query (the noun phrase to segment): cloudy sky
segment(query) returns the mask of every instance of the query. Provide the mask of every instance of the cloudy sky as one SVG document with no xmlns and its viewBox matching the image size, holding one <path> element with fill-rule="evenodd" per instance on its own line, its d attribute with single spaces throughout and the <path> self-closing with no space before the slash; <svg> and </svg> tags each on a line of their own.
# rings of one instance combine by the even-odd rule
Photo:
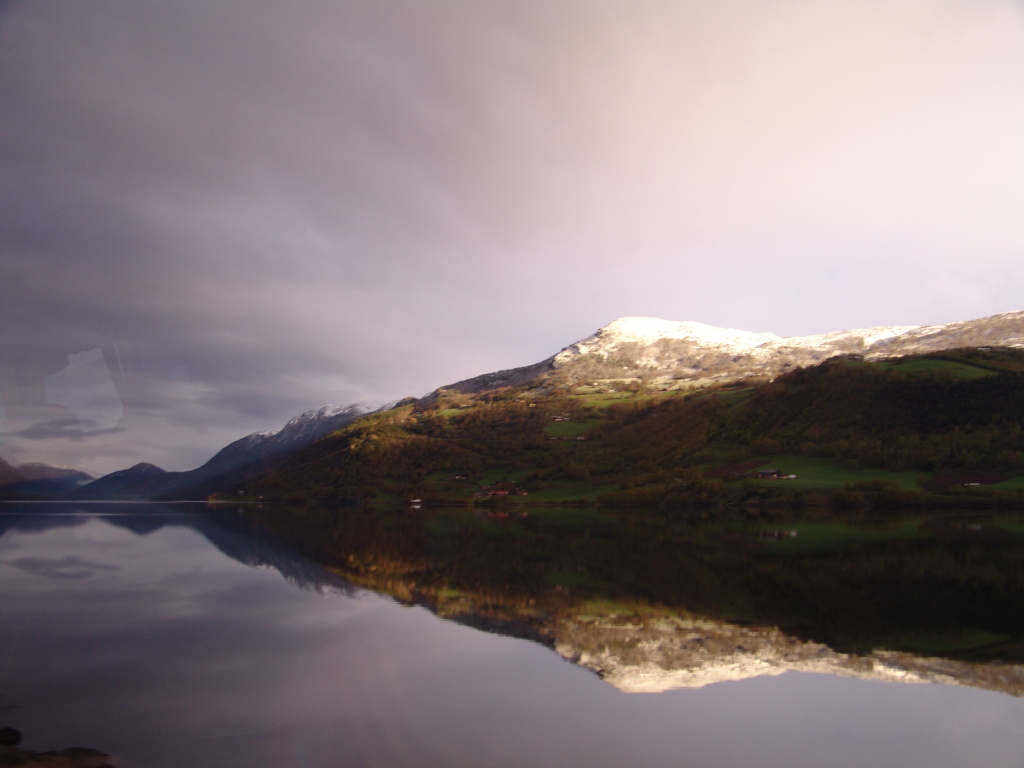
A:
<svg viewBox="0 0 1024 768">
<path fill-rule="evenodd" d="M 16 0 L 0 3 L 0 235 L 0 455 L 11 462 L 46 461 L 101 473 L 146 460 L 172 470 L 196 466 L 229 441 L 323 403 L 393 400 L 479 373 L 537 362 L 620 316 L 644 315 L 789 335 L 892 324 L 935 324 L 1024 308 L 1024 3 L 1019 0 L 306 0 L 175 0 Z"/>
</svg>

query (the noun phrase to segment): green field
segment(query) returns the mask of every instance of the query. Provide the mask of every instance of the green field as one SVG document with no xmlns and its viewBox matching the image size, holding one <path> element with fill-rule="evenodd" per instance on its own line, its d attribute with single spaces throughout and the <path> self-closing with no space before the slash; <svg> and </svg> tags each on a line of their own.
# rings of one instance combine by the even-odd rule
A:
<svg viewBox="0 0 1024 768">
<path fill-rule="evenodd" d="M 639 403 L 665 400 L 676 397 L 685 396 L 689 390 L 639 390 L 635 392 L 631 391 L 607 391 L 605 387 L 591 386 L 579 386 L 569 397 L 587 406 L 599 409 L 626 402 Z"/>
<path fill-rule="evenodd" d="M 726 403 L 731 405 L 745 400 L 751 396 L 754 391 L 753 386 L 741 389 L 731 389 L 721 390 L 714 393 L 719 399 Z"/>
<path fill-rule="evenodd" d="M 549 436 L 556 437 L 574 437 L 583 435 L 595 426 L 600 423 L 600 419 L 594 418 L 578 421 L 574 420 L 566 421 L 551 421 L 545 427 L 545 431 Z"/>
<path fill-rule="evenodd" d="M 511 469 L 491 469 L 484 472 L 472 484 L 479 486 L 487 486 L 496 484 L 503 481 L 506 481 L 518 483 L 528 474 L 528 470 L 512 470 Z"/>
<path fill-rule="evenodd" d="M 464 409 L 456 408 L 449 408 L 437 411 L 437 416 L 442 417 L 446 419 L 450 419 L 458 416 L 464 413 Z"/>
<path fill-rule="evenodd" d="M 626 400 L 632 399 L 636 394 L 632 392 L 616 391 L 607 391 L 605 387 L 585 386 L 581 386 L 576 389 L 570 397 L 574 399 L 582 401 L 587 405 L 597 407 L 602 407 Z"/>
<path fill-rule="evenodd" d="M 584 481 L 562 479 L 546 482 L 543 488 L 532 492 L 526 497 L 521 497 L 521 500 L 546 503 L 553 502 L 591 501 L 608 491 L 608 487 L 600 487 Z"/>
<path fill-rule="evenodd" d="M 961 362 L 938 359 L 925 358 L 921 359 L 910 359 L 893 362 L 876 363 L 881 367 L 907 374 L 927 374 L 942 373 L 950 376 L 955 379 L 966 380 L 982 378 L 997 375 L 995 371 Z"/>
<path fill-rule="evenodd" d="M 470 500 L 476 492 L 484 488 L 502 484 L 509 486 L 511 490 L 520 485 L 530 472 L 526 470 L 490 469 L 475 477 L 456 481 L 452 472 L 444 471 L 432 473 L 425 478 L 434 484 L 437 489 L 445 498 Z M 587 481 L 562 478 L 544 482 L 543 487 L 531 491 L 526 495 L 517 495 L 513 493 L 500 499 L 502 503 L 520 504 L 529 503 L 547 503 L 592 501 L 607 491 L 607 487 L 597 486 Z M 489 499 L 486 503 L 493 503 L 499 499 Z"/>
<path fill-rule="evenodd" d="M 783 473 L 796 475 L 795 479 L 768 479 L 756 481 L 767 487 L 775 487 L 793 489 L 830 489 L 841 488 L 848 484 L 881 480 L 895 483 L 901 490 L 920 490 L 921 472 L 893 472 L 877 469 L 851 468 L 838 461 L 823 458 L 788 455 L 775 455 L 765 459 L 758 469 L 775 468 Z"/>
</svg>

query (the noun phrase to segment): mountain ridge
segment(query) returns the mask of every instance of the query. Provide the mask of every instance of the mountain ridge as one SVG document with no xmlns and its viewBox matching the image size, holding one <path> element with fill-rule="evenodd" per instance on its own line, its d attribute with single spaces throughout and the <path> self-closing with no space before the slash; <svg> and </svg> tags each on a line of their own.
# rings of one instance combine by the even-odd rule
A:
<svg viewBox="0 0 1024 768">
<path fill-rule="evenodd" d="M 277 429 L 252 433 L 230 443 L 199 467 L 181 472 L 166 472 L 149 464 L 139 464 L 129 469 L 108 474 L 67 494 L 68 499 L 145 499 L 162 500 L 201 499 L 214 492 L 239 483 L 262 472 L 275 461 L 283 459 L 311 443 L 349 424 L 358 418 L 382 407 L 379 403 L 359 403 L 346 406 L 325 405 L 302 412 Z"/>
<path fill-rule="evenodd" d="M 28 498 L 43 498 L 58 497 L 95 480 L 94 475 L 72 468 L 58 467 L 40 462 L 31 462 L 13 465 L 0 458 L 0 493 L 4 496 Z"/>
<path fill-rule="evenodd" d="M 618 506 L 682 507 L 693 504 L 735 505 L 785 492 L 784 504 L 862 504 L 864 489 L 872 494 L 872 503 L 916 506 L 954 486 L 994 485 L 993 493 L 1012 493 L 1024 466 L 1024 346 L 1021 342 L 1024 312 L 939 327 L 860 329 L 806 340 L 785 340 L 784 355 L 769 349 L 771 366 L 753 355 L 767 339 L 735 331 L 688 324 L 667 324 L 690 338 L 665 339 L 663 321 L 639 321 L 647 336 L 614 332 L 637 321 L 620 322 L 569 348 L 559 366 L 553 357 L 532 366 L 487 374 L 439 389 L 426 398 L 360 419 L 338 434 L 313 444 L 239 492 L 264 498 L 335 502 L 418 500 L 428 503 L 473 503 L 495 497 L 528 496 L 530 505 L 567 501 Z M 801 480 L 764 488 L 740 483 L 765 466 Z M 891 341 L 902 337 L 902 350 L 940 348 L 940 352 L 894 355 Z M 958 347 L 982 339 L 992 346 Z"/>
<path fill-rule="evenodd" d="M 872 359 L 974 346 L 1024 347 L 1024 311 L 1013 311 L 981 318 L 931 326 L 882 326 L 787 338 L 768 332 L 756 332 L 712 326 L 694 321 L 674 321 L 648 317 L 621 317 L 538 363 L 475 376 L 438 388 L 424 399 L 429 402 L 444 390 L 473 394 L 506 386 L 518 386 L 538 378 L 551 378 L 574 384 L 586 380 L 651 379 L 662 388 L 683 388 L 704 383 L 759 376 L 772 378 L 793 368 L 811 366 L 837 355 L 858 355 Z"/>
<path fill-rule="evenodd" d="M 694 321 L 674 321 L 648 317 L 621 317 L 536 364 L 482 374 L 438 388 L 424 397 L 402 400 L 417 410 L 429 409 L 453 392 L 477 397 L 488 392 L 530 385 L 540 395 L 588 384 L 612 391 L 628 386 L 664 391 L 687 390 L 745 380 L 770 381 L 787 372 L 816 365 L 839 355 L 874 360 L 967 347 L 1024 347 L 1024 311 L 1012 311 L 981 318 L 931 326 L 881 326 L 796 337 L 713 326 Z M 388 410 L 399 404 L 358 403 L 346 406 L 324 405 L 295 416 L 279 429 L 251 433 L 225 446 L 200 467 L 183 472 L 169 472 L 137 465 L 91 482 L 81 479 L 58 490 L 65 498 L 166 499 L 204 498 L 263 474 L 290 455 L 372 413 Z M 4 487 L 5 494 L 19 487 L 13 484 Z"/>
</svg>

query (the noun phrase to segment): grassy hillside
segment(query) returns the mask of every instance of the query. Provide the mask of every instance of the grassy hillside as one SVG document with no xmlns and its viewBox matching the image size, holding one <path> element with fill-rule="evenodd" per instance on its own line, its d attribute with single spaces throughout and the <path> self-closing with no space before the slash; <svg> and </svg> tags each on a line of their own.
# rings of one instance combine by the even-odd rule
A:
<svg viewBox="0 0 1024 768">
<path fill-rule="evenodd" d="M 567 502 L 676 506 L 750 502 L 781 496 L 796 504 L 814 502 L 825 491 L 833 502 L 857 504 L 867 495 L 881 503 L 918 503 L 925 494 L 955 492 L 970 501 L 998 486 L 1010 500 L 1024 481 L 1024 350 L 978 349 L 870 363 L 854 357 L 832 359 L 814 367 L 792 371 L 769 383 L 720 385 L 689 393 L 662 391 L 632 381 L 561 389 L 529 384 L 473 395 L 442 391 L 436 398 L 368 416 L 301 452 L 268 476 L 241 489 L 242 495 L 288 500 L 498 504 Z M 772 468 L 786 478 L 758 476 Z"/>
</svg>

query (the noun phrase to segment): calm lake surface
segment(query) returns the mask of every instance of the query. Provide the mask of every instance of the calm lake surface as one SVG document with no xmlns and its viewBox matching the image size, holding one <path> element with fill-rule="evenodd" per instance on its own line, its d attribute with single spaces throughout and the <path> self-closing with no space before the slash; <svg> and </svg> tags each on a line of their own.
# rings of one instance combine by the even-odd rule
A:
<svg viewBox="0 0 1024 768">
<path fill-rule="evenodd" d="M 786 653 L 808 668 L 838 666 L 842 674 L 764 668 L 773 674 L 749 677 L 752 651 L 732 650 L 731 666 L 711 663 L 713 683 L 653 692 L 627 692 L 566 657 L 573 657 L 568 627 L 597 626 L 578 616 L 560 619 L 563 636 L 542 642 L 472 628 L 480 619 L 445 620 L 426 607 L 365 589 L 290 550 L 236 515 L 153 505 L 2 505 L 0 520 L 0 723 L 21 730 L 27 750 L 84 746 L 109 752 L 116 766 L 503 766 L 783 766 L 1024 767 L 1024 699 L 998 687 L 1015 684 L 1013 668 L 979 669 L 986 686 L 929 683 L 903 684 L 841 670 L 847 659 L 806 640 L 789 642 Z M 619 681 L 653 681 L 647 661 L 620 654 Z M 779 638 L 763 634 L 738 642 L 762 650 Z M 495 621 L 490 628 L 529 636 L 529 629 Z M 553 596 L 573 591 L 564 579 L 549 579 Z M 948 683 L 974 669 L 942 667 Z M 725 631 L 709 625 L 702 642 Z"/>
</svg>

